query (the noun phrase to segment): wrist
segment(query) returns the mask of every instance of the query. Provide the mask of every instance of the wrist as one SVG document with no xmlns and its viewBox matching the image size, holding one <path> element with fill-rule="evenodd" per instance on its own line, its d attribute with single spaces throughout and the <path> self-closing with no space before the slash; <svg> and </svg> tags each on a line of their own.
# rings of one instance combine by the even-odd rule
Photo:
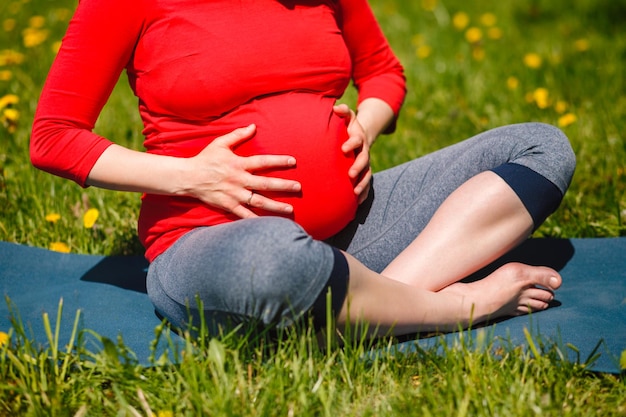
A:
<svg viewBox="0 0 626 417">
<path fill-rule="evenodd" d="M 391 107 L 385 101 L 375 98 L 369 98 L 362 101 L 359 105 L 356 118 L 365 133 L 369 146 L 373 145 L 378 136 L 389 126 L 394 119 L 395 115 Z"/>
<path fill-rule="evenodd" d="M 168 181 L 166 181 L 168 184 L 166 193 L 171 195 L 180 196 L 187 196 L 194 197 L 193 175 L 195 171 L 192 166 L 193 165 L 192 158 L 174 157 L 168 157 L 167 164 L 168 166 L 167 170 L 171 175 Z"/>
</svg>

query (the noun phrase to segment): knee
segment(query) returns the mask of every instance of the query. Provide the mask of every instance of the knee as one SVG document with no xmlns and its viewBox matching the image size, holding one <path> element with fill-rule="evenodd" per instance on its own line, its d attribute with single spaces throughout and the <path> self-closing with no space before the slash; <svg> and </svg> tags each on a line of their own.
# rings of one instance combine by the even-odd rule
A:
<svg viewBox="0 0 626 417">
<path fill-rule="evenodd" d="M 311 307 L 321 290 L 327 283 L 335 264 L 333 251 L 330 246 L 309 236 L 302 228 L 292 221 L 286 219 L 265 217 L 248 223 L 249 233 L 241 246 L 237 247 L 241 257 L 238 281 L 233 283 L 239 296 L 230 300 L 237 311 L 245 311 L 246 315 L 255 317 L 265 323 L 284 323 L 291 322 Z"/>
<path fill-rule="evenodd" d="M 538 173 L 556 185 L 562 194 L 566 192 L 571 182 L 576 166 L 576 158 L 569 140 L 561 130 L 549 124 L 533 122 L 514 125 L 511 133 L 519 140 L 515 155 L 511 161 L 527 167 Z"/>
<path fill-rule="evenodd" d="M 549 124 L 536 122 L 537 123 L 529 123 L 533 132 L 533 136 L 542 140 L 542 145 L 547 147 L 551 156 L 551 160 L 554 162 L 555 166 L 559 167 L 563 176 L 571 178 L 573 176 L 576 166 L 576 157 L 570 141 L 563 131 L 557 127 Z"/>
<path fill-rule="evenodd" d="M 266 292 L 268 296 L 288 297 L 291 291 L 298 291 L 319 272 L 323 265 L 329 263 L 332 255 L 331 249 L 325 244 L 315 240 L 298 225 L 292 221 L 278 217 L 274 218 L 264 218 L 256 224 L 251 224 L 250 237 L 240 250 L 243 257 L 247 258 L 244 262 L 248 265 L 251 277 L 250 282 L 254 292 L 258 295 Z"/>
<path fill-rule="evenodd" d="M 249 320 L 266 324 L 291 322 L 308 309 L 328 280 L 333 268 L 333 251 L 331 247 L 310 237 L 302 228 L 292 221 L 284 218 L 261 217 L 214 227 L 191 236 L 163 259 L 158 258 L 151 267 L 155 279 L 160 266 L 164 269 L 158 276 L 161 288 L 152 288 L 154 304 L 169 318 L 175 318 L 179 323 L 184 317 L 184 307 L 194 309 L 196 296 L 203 302 L 204 314 L 212 317 L 219 312 L 239 320 Z"/>
</svg>

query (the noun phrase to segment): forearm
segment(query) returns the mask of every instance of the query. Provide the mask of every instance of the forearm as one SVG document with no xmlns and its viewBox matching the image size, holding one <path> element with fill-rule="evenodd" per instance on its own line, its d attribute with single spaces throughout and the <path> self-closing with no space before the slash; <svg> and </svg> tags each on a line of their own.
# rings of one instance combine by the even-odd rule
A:
<svg viewBox="0 0 626 417">
<path fill-rule="evenodd" d="M 104 151 L 91 170 L 87 178 L 86 185 L 121 191 L 161 194 L 183 194 L 180 184 L 183 170 L 184 159 L 135 151 L 113 144 Z"/>
<path fill-rule="evenodd" d="M 86 184 L 115 190 L 194 197 L 206 204 L 228 211 L 242 218 L 254 217 L 251 207 L 262 208 L 267 211 L 281 213 L 292 213 L 293 207 L 286 203 L 264 196 L 262 192 L 299 192 L 302 186 L 296 181 L 253 174 L 255 172 L 273 168 L 284 169 L 295 166 L 296 159 L 288 155 L 257 155 L 242 157 L 235 154 L 231 149 L 253 136 L 256 130 L 254 124 L 235 130 L 214 140 L 195 156 L 188 158 L 182 158 L 138 152 L 113 144 L 103 152 L 92 168 L 87 178 Z"/>
<path fill-rule="evenodd" d="M 367 98 L 360 103 L 357 110 L 357 120 L 364 129 L 368 143 L 371 146 L 379 135 L 389 126 L 394 119 L 395 115 L 390 105 L 381 99 L 373 98 Z"/>
</svg>

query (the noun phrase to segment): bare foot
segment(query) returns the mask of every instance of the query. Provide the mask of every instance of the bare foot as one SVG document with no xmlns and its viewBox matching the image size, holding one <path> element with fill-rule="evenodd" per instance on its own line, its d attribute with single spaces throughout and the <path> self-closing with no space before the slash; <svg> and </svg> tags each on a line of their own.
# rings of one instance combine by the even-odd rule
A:
<svg viewBox="0 0 626 417">
<path fill-rule="evenodd" d="M 483 279 L 470 283 L 455 283 L 441 290 L 441 292 L 448 292 L 463 296 L 465 302 L 473 304 L 474 308 L 473 320 L 477 322 L 507 316 L 525 314 L 546 309 L 554 297 L 554 291 L 560 287 L 562 280 L 559 274 L 551 268 L 538 266 L 531 266 L 519 263 L 510 263 L 501 267 Z"/>
</svg>

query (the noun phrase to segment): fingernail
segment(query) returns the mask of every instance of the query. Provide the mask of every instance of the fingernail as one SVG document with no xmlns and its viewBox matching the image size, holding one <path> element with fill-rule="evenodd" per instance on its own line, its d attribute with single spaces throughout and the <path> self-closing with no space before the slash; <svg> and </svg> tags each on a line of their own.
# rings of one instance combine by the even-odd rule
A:
<svg viewBox="0 0 626 417">
<path fill-rule="evenodd" d="M 288 165 L 295 165 L 296 163 L 296 162 L 295 158 L 289 158 L 287 162 Z"/>
<path fill-rule="evenodd" d="M 550 280 L 550 285 L 553 287 L 557 287 L 559 283 L 559 280 L 555 277 L 551 277 Z"/>
</svg>

